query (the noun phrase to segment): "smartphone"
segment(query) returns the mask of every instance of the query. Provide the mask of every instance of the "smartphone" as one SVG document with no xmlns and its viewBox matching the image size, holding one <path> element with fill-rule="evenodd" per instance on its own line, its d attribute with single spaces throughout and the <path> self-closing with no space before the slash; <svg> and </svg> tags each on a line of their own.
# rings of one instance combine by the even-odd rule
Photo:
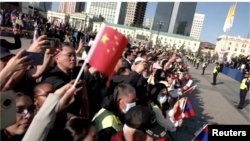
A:
<svg viewBox="0 0 250 141">
<path fill-rule="evenodd" d="M 46 38 L 43 40 L 47 40 L 50 41 L 46 43 L 43 45 L 50 46 L 52 48 L 59 48 L 60 46 L 60 40 L 57 38 Z"/>
<path fill-rule="evenodd" d="M 14 91 L 12 90 L 8 90 L 10 91 L 1 92 L 0 95 L 1 95 L 0 97 L 1 105 L 0 109 L 1 117 L 1 126 L 0 124 L 1 130 L 4 129 L 9 126 L 15 123 L 16 121 L 16 96 Z"/>
<path fill-rule="evenodd" d="M 22 57 L 27 56 L 31 54 L 32 55 L 31 58 L 33 61 L 31 64 L 32 65 L 42 65 L 44 60 L 44 53 L 30 52 L 24 52 L 22 55 Z"/>
</svg>

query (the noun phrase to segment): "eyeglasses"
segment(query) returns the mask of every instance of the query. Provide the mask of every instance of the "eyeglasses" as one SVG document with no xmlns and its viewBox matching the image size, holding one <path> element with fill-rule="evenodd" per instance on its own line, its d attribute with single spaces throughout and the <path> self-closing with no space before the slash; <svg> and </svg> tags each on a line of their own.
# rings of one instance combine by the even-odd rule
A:
<svg viewBox="0 0 250 141">
<path fill-rule="evenodd" d="M 24 117 L 29 113 L 33 115 L 35 115 L 37 112 L 35 108 L 30 108 L 32 109 L 17 109 L 16 114 L 18 117 Z"/>
<path fill-rule="evenodd" d="M 60 54 L 66 56 L 69 58 L 74 58 L 72 57 L 76 58 L 76 54 Z"/>
</svg>

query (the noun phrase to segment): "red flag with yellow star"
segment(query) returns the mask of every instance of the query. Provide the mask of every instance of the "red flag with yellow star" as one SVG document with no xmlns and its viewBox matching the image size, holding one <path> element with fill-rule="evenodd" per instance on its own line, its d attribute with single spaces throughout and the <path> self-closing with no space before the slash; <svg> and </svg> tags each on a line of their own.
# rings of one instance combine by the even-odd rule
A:
<svg viewBox="0 0 250 141">
<path fill-rule="evenodd" d="M 95 43 L 93 43 L 91 48 L 86 59 L 86 63 L 87 61 L 91 66 L 95 68 L 100 72 L 107 76 L 110 76 L 114 69 L 123 52 L 126 47 L 128 42 L 127 38 L 117 31 L 110 27 L 103 25 L 102 26 L 95 39 Z"/>
</svg>

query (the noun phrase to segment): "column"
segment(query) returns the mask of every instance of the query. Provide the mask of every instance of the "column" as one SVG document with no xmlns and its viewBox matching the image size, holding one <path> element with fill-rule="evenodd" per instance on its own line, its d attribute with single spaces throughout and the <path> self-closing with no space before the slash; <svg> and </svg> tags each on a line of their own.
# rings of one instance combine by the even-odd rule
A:
<svg viewBox="0 0 250 141">
<path fill-rule="evenodd" d="M 244 56 L 247 56 L 247 51 L 248 53 L 249 46 L 246 46 L 246 47 L 245 51 Z"/>
<path fill-rule="evenodd" d="M 237 56 L 239 56 L 240 52 L 241 52 L 242 44 L 239 44 L 239 47 L 237 52 Z"/>
</svg>

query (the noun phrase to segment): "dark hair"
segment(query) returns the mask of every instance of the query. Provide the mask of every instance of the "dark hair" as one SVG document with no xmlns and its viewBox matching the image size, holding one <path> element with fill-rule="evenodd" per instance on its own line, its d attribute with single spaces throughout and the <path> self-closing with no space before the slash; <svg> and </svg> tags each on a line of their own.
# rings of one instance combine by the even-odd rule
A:
<svg viewBox="0 0 250 141">
<path fill-rule="evenodd" d="M 132 53 L 132 51 L 128 50 L 129 51 L 126 51 L 124 56 L 125 56 L 126 59 L 128 55 L 129 57 Z"/>
<path fill-rule="evenodd" d="M 141 51 L 138 51 L 136 54 L 136 56 L 139 54 L 141 54 Z"/>
<path fill-rule="evenodd" d="M 143 56 L 147 56 L 147 54 L 143 52 L 142 52 L 141 56 L 143 59 Z"/>
<path fill-rule="evenodd" d="M 91 121 L 85 118 L 82 118 L 79 117 L 72 119 L 67 122 L 62 134 L 62 140 L 75 141 L 82 141 L 88 134 L 88 132 L 90 128 L 93 124 Z"/>
<path fill-rule="evenodd" d="M 117 72 L 117 75 L 121 75 L 127 71 L 125 70 L 129 68 L 126 67 L 124 67 L 120 68 Z"/>
<path fill-rule="evenodd" d="M 161 110 L 164 117 L 166 118 L 166 111 L 168 106 L 168 102 L 167 101 L 160 106 L 160 104 L 158 100 L 157 99 L 157 98 L 159 94 L 162 89 L 166 88 L 167 92 L 167 96 L 169 94 L 168 91 L 167 87 L 163 84 L 161 83 L 156 83 L 152 89 L 151 90 L 149 94 L 150 100 L 150 102 L 152 102 L 158 106 Z"/>
</svg>

